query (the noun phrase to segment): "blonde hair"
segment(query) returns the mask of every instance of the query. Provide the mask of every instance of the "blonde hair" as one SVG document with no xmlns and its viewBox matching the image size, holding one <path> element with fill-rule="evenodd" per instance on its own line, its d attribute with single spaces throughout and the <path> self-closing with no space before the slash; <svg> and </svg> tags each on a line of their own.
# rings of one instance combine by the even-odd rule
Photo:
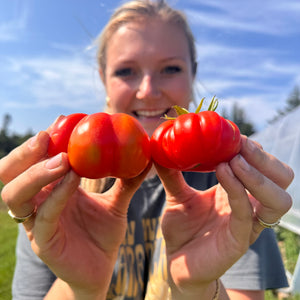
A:
<svg viewBox="0 0 300 300">
<path fill-rule="evenodd" d="M 98 49 L 97 58 L 99 66 L 105 76 L 106 66 L 106 50 L 108 42 L 117 29 L 123 25 L 130 22 L 143 20 L 146 18 L 158 18 L 167 23 L 173 24 L 182 29 L 186 36 L 190 54 L 193 75 L 195 75 L 197 67 L 196 58 L 196 50 L 194 37 L 183 12 L 172 8 L 163 0 L 152 1 L 150 0 L 133 0 L 124 4 L 115 10 L 106 26 L 105 26 L 98 39 Z"/>
</svg>

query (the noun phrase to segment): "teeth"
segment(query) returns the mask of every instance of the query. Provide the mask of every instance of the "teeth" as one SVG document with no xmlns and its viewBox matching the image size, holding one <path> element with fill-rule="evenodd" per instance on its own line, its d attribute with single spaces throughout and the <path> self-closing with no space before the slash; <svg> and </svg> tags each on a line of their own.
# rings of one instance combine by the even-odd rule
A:
<svg viewBox="0 0 300 300">
<path fill-rule="evenodd" d="M 166 109 L 162 109 L 164 110 L 150 110 L 152 111 L 146 110 L 140 110 L 135 112 L 137 116 L 146 117 L 151 117 L 162 116 L 165 112 L 166 114 Z"/>
</svg>

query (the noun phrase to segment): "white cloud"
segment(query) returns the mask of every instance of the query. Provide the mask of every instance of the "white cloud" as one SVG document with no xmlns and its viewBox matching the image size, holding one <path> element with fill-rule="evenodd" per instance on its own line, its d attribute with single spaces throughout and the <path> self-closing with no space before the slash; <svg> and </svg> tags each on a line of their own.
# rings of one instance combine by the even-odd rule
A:
<svg viewBox="0 0 300 300">
<path fill-rule="evenodd" d="M 212 94 L 225 94 L 232 93 L 236 94 L 238 90 L 240 94 L 252 89 L 253 93 L 261 92 L 270 93 L 279 93 L 289 80 L 288 88 L 300 81 L 299 78 L 300 63 L 296 63 L 291 61 L 278 50 L 274 49 L 252 48 L 234 47 L 230 45 L 224 45 L 209 41 L 201 45 L 197 44 L 198 60 L 198 69 L 197 78 L 205 88 L 201 89 Z M 280 80 L 286 82 L 281 85 L 273 83 Z M 283 89 L 285 93 L 287 89 Z M 286 58 L 283 61 L 282 57 Z"/>
<path fill-rule="evenodd" d="M 299 19 L 300 6 L 299 2 L 290 0 L 285 2 L 266 0 L 270 3 L 265 3 L 262 5 L 260 0 L 255 0 L 246 2 L 242 2 L 238 0 L 226 1 L 214 0 L 210 1 L 202 0 L 194 1 L 194 5 L 203 5 L 212 8 L 208 10 L 194 9 L 186 9 L 185 11 L 192 25 L 199 26 L 200 31 L 202 26 L 209 28 L 221 29 L 223 31 L 229 30 L 232 31 L 240 31 L 260 33 L 275 35 L 281 35 L 298 32 L 299 33 L 300 20 Z"/>
<path fill-rule="evenodd" d="M 25 31 L 27 24 L 29 15 L 29 11 L 28 8 L 19 1 L 16 1 L 16 3 L 12 3 L 13 7 L 12 6 L 13 13 L 12 11 L 12 16 L 4 21 L 3 19 L 0 23 L 0 42 L 8 42 L 17 41 L 20 37 Z M 7 7 L 4 8 L 8 9 Z M 8 11 L 7 14 L 9 13 Z"/>
<path fill-rule="evenodd" d="M 14 86 L 18 93 L 22 93 L 24 98 L 31 99 L 25 103 L 23 98 L 18 101 L 15 96 L 13 99 L 6 99 L 5 103 L 6 107 L 39 107 L 43 108 L 48 107 L 65 107 L 74 109 L 78 108 L 96 107 L 100 107 L 100 102 L 104 102 L 104 91 L 98 75 L 96 67 L 80 57 L 37 57 L 28 59 L 23 58 L 13 59 L 11 58 L 6 66 L 6 76 L 10 76 L 10 80 L 6 79 L 10 87 Z"/>
<path fill-rule="evenodd" d="M 263 76 L 262 70 L 255 71 L 255 66 L 258 65 L 260 61 L 264 61 L 268 57 L 278 54 L 276 50 L 265 49 L 265 48 L 236 47 L 229 45 L 223 45 L 212 41 L 208 41 L 203 43 L 203 45 L 197 43 L 197 49 L 199 68 L 200 74 L 204 69 L 204 72 L 212 72 L 225 73 L 230 69 L 229 76 L 236 76 L 259 77 Z M 216 70 L 216 66 L 220 67 Z M 214 68 L 211 68 L 213 64 Z"/>
<path fill-rule="evenodd" d="M 297 76 L 298 73 L 299 75 L 300 66 L 300 62 L 296 63 L 290 62 L 285 63 L 281 62 L 282 63 L 276 63 L 275 61 L 271 60 L 267 60 L 266 62 L 265 60 L 264 66 L 265 70 L 268 70 L 268 72 L 277 73 L 277 74 L 286 75 L 290 75 Z"/>
</svg>

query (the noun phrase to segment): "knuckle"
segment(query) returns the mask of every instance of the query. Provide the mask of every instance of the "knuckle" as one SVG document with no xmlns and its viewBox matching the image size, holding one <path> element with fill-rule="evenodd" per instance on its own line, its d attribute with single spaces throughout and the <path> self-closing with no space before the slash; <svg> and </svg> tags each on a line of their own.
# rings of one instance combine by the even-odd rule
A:
<svg viewBox="0 0 300 300">
<path fill-rule="evenodd" d="M 254 149 L 252 155 L 255 159 L 256 160 L 256 164 L 259 165 L 262 170 L 268 167 L 269 157 L 267 153 L 261 148 L 258 147 Z"/>
<path fill-rule="evenodd" d="M 11 192 L 10 187 L 9 185 L 5 185 L 2 190 L 1 193 L 1 197 L 4 203 L 9 207 L 11 207 L 14 201 L 14 198 Z"/>
<path fill-rule="evenodd" d="M 280 168 L 280 172 L 277 172 L 277 176 L 272 180 L 284 189 L 287 189 L 294 179 L 295 174 L 294 173 L 293 169 L 284 163 L 278 162 L 281 164 L 278 169 Z"/>
<path fill-rule="evenodd" d="M 290 194 L 289 193 L 285 193 L 283 197 L 282 198 L 282 207 L 283 205 L 282 209 L 284 214 L 289 211 L 289 210 L 292 206 L 293 202 L 293 200 Z"/>
<path fill-rule="evenodd" d="M 295 176 L 295 174 L 292 168 L 288 166 L 287 167 L 287 179 L 289 182 L 290 183 L 294 180 Z"/>
<path fill-rule="evenodd" d="M 3 201 L 3 202 L 7 204 L 7 198 L 8 200 L 7 193 L 7 186 L 5 185 L 2 190 L 1 193 L 1 197 Z"/>
<path fill-rule="evenodd" d="M 252 180 L 251 185 L 257 188 L 258 189 L 262 188 L 262 187 L 266 186 L 267 182 L 267 178 L 261 173 L 254 169 L 253 170 L 254 176 L 252 176 Z"/>
</svg>

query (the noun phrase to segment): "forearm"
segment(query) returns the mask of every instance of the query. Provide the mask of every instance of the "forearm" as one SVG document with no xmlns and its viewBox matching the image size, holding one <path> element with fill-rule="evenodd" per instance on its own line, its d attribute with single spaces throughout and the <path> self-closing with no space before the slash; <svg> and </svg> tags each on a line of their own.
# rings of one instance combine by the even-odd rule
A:
<svg viewBox="0 0 300 300">
<path fill-rule="evenodd" d="M 97 291 L 87 291 L 87 290 L 71 288 L 70 285 L 60 279 L 57 279 L 54 283 L 49 291 L 45 297 L 44 300 L 58 300 L 56 299 L 65 300 L 105 300 L 106 298 L 106 291 L 101 292 Z"/>
<path fill-rule="evenodd" d="M 189 294 L 187 292 L 181 293 L 178 289 L 174 288 L 170 289 L 169 295 L 169 299 L 167 300 L 196 300 L 200 299 L 207 300 L 229 300 L 229 297 L 221 281 L 219 280 L 217 281 L 212 282 L 209 284 L 202 287 L 204 288 L 199 289 L 197 293 L 193 293 Z"/>
</svg>

